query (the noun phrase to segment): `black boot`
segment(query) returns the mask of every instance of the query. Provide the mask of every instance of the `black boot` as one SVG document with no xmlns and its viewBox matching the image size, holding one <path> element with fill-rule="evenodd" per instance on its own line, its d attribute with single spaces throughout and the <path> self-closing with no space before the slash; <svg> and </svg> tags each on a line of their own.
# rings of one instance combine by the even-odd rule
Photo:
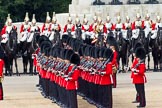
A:
<svg viewBox="0 0 162 108">
<path fill-rule="evenodd" d="M 140 4 L 142 3 L 138 0 L 133 0 L 135 1 L 129 0 L 128 0 L 127 4 Z"/>
<path fill-rule="evenodd" d="M 143 3 L 147 4 L 159 4 L 159 1 L 155 0 L 149 0 Z"/>
<path fill-rule="evenodd" d="M 119 0 L 111 0 L 113 1 L 108 4 L 115 5 L 122 5 L 124 3 L 119 1 Z"/>
<path fill-rule="evenodd" d="M 103 2 L 100 0 L 95 0 L 93 3 L 93 5 L 105 5 L 105 2 Z"/>
</svg>

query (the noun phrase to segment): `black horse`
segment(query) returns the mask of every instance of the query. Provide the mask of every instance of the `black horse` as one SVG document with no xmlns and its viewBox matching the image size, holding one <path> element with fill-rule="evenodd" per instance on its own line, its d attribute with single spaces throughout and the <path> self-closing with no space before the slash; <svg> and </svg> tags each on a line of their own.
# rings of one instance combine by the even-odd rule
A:
<svg viewBox="0 0 162 108">
<path fill-rule="evenodd" d="M 158 47 L 159 51 L 159 55 L 158 57 L 159 59 L 158 58 L 160 66 L 160 71 L 162 71 L 162 27 L 159 27 L 158 32 L 158 43 L 159 49 Z"/>
<path fill-rule="evenodd" d="M 17 60 L 18 47 L 17 40 L 17 29 L 11 28 L 13 29 L 9 32 L 11 33 L 7 33 L 8 37 L 8 41 L 5 43 L 1 43 L 2 45 L 2 47 L 5 53 L 4 61 L 5 63 L 5 75 L 9 75 L 12 76 L 13 74 L 13 59 L 15 63 L 16 73 L 18 77 L 20 75 L 18 71 Z"/>
<path fill-rule="evenodd" d="M 75 29 L 75 34 L 77 39 L 82 40 L 82 31 L 81 27 L 77 27 L 76 31 Z"/>
<path fill-rule="evenodd" d="M 36 42 L 36 35 L 40 35 L 40 33 L 38 32 L 34 32 L 32 41 L 30 42 L 27 41 L 27 40 L 21 43 L 23 44 L 20 45 L 23 45 L 23 48 L 21 48 L 22 58 L 23 62 L 23 66 L 24 74 L 27 74 L 27 68 L 29 62 L 29 74 L 34 75 L 32 74 L 36 74 L 37 73 L 33 73 L 33 59 L 34 59 L 32 54 L 34 53 L 37 47 Z"/>
<path fill-rule="evenodd" d="M 121 32 L 122 31 L 117 29 L 115 33 L 116 33 L 115 39 L 116 38 L 119 49 L 118 54 L 118 61 L 117 59 L 119 66 L 120 64 L 120 58 L 122 63 L 121 66 L 122 66 L 119 72 L 126 72 L 128 67 L 128 50 L 129 40 L 127 38 L 127 34 L 125 38 L 124 36 L 125 35 Z"/>
</svg>

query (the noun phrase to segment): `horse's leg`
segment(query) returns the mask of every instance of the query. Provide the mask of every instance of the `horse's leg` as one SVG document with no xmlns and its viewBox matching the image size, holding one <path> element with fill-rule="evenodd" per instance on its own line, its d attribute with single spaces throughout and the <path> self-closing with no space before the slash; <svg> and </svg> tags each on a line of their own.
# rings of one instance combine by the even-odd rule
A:
<svg viewBox="0 0 162 108">
<path fill-rule="evenodd" d="M 18 71 L 17 60 L 17 58 L 16 57 L 14 58 L 16 71 L 17 76 L 21 76 L 20 75 Z"/>
<path fill-rule="evenodd" d="M 30 62 L 30 66 L 29 71 L 32 76 L 33 74 L 33 60 L 30 56 L 29 64 Z"/>
<path fill-rule="evenodd" d="M 150 68 L 150 54 L 148 52 L 148 71 Z"/>
<path fill-rule="evenodd" d="M 26 64 L 26 57 L 24 55 L 22 61 L 23 59 L 23 68 L 24 72 L 22 73 L 26 74 L 27 73 Z"/>
</svg>

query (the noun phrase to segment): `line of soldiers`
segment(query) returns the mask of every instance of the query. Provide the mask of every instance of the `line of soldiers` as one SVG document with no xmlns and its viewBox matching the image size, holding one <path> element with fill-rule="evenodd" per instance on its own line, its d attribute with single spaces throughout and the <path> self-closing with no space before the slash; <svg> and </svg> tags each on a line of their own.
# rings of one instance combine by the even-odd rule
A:
<svg viewBox="0 0 162 108">
<path fill-rule="evenodd" d="M 76 16 L 75 22 L 74 24 L 70 14 L 67 21 L 67 24 L 65 24 L 64 28 L 62 31 L 64 34 L 68 34 L 69 32 L 74 36 L 72 37 L 76 38 L 76 31 L 79 27 L 81 29 L 82 35 L 81 37 L 83 40 L 90 39 L 91 41 L 94 40 L 92 43 L 96 42 L 97 37 L 98 39 L 98 34 L 101 33 L 104 35 L 104 38 L 107 38 L 107 34 L 111 31 L 113 31 L 115 37 L 115 32 L 118 31 L 122 32 L 124 38 L 127 38 L 126 30 L 131 29 L 132 31 L 132 38 L 137 38 L 139 33 L 139 28 L 140 28 L 144 29 L 145 33 L 145 37 L 147 37 L 150 32 L 154 35 L 151 36 L 152 39 L 155 39 L 157 36 L 157 32 L 159 27 L 162 27 L 161 18 L 159 15 L 157 15 L 156 20 L 156 22 L 154 22 L 150 19 L 150 15 L 147 13 L 144 20 L 141 19 L 141 16 L 138 12 L 136 15 L 136 20 L 132 22 L 130 22 L 130 17 L 128 16 L 125 17 L 125 23 L 121 22 L 121 18 L 119 14 L 116 18 L 116 22 L 111 23 L 111 19 L 109 15 L 106 18 L 106 22 L 103 22 L 101 17 L 96 15 L 93 18 L 93 22 L 92 24 L 88 24 L 88 19 L 84 15 L 83 24 L 77 15 Z M 60 24 L 57 21 L 57 19 L 54 11 L 53 14 L 52 20 L 51 22 L 51 17 L 49 16 L 49 12 L 47 12 L 46 20 L 41 29 L 37 26 L 35 16 L 35 14 L 33 14 L 33 18 L 31 22 L 32 22 L 30 25 L 29 21 L 30 21 L 28 13 L 27 12 L 24 21 L 21 26 L 20 32 L 22 36 L 23 37 L 19 40 L 22 42 L 29 38 L 30 33 L 34 31 L 38 31 L 42 33 L 42 35 L 45 35 L 50 38 L 51 41 L 52 39 L 52 37 L 56 32 L 61 33 L 61 28 Z M 2 38 L 4 39 L 0 42 L 5 43 L 7 40 L 7 36 L 3 34 L 7 34 L 11 32 L 11 29 L 17 29 L 17 27 L 12 24 L 12 20 L 9 15 L 8 17 L 5 25 L 1 32 Z M 30 38 L 29 41 L 31 40 Z"/>
<path fill-rule="evenodd" d="M 116 59 L 114 55 L 114 51 L 112 49 L 108 48 L 99 48 L 83 44 L 77 39 L 72 38 L 67 35 L 63 35 L 62 41 L 63 45 L 63 47 L 57 46 L 56 45 L 52 47 L 51 48 L 52 44 L 46 36 L 41 36 L 39 39 L 38 43 L 40 47 L 41 48 L 36 51 L 36 65 L 40 76 L 40 80 L 39 84 L 40 84 L 43 91 L 42 94 L 46 97 L 50 98 L 51 99 L 55 102 L 62 107 L 75 108 L 77 108 L 77 100 L 76 95 L 77 97 L 76 90 L 79 88 L 78 93 L 84 95 L 85 99 L 91 103 L 92 103 L 99 107 L 107 107 L 112 108 L 112 85 L 115 80 L 114 80 L 112 76 L 114 71 L 113 68 L 116 64 Z M 112 42 L 111 45 L 114 46 L 115 42 Z M 79 77 L 79 81 L 78 83 L 78 79 Z M 90 88 L 92 89 L 87 89 Z M 79 82 L 79 86 L 78 85 Z"/>
<path fill-rule="evenodd" d="M 107 41 L 109 44 L 109 48 L 101 47 L 96 47 L 84 44 L 80 40 L 70 37 L 67 35 L 63 35 L 61 41 L 63 45 L 56 45 L 52 46 L 52 44 L 46 36 L 37 36 L 37 42 L 39 47 L 35 53 L 35 65 L 39 74 L 39 86 L 42 91 L 42 95 L 46 98 L 52 99 L 54 103 L 56 103 L 62 107 L 69 108 L 78 108 L 77 101 L 77 93 L 85 99 L 90 103 L 95 105 L 100 108 L 112 108 L 112 87 L 116 87 L 116 73 L 118 66 L 116 61 L 117 53 L 115 50 L 116 42 L 114 37 L 110 37 Z M 138 99 L 132 103 L 140 102 L 138 107 L 142 107 L 146 105 L 145 98 L 144 87 L 145 79 L 142 79 L 146 76 L 144 75 L 146 67 L 144 63 L 145 55 L 145 51 L 143 47 L 137 43 L 134 53 L 135 58 L 131 68 L 132 74 L 131 78 L 132 78 L 136 88 L 137 92 Z"/>
</svg>

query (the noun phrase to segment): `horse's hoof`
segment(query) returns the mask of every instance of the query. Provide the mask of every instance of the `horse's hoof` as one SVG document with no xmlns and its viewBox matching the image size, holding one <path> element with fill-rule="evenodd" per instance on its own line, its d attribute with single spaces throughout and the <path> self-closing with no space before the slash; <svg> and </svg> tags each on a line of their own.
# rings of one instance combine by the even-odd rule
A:
<svg viewBox="0 0 162 108">
<path fill-rule="evenodd" d="M 159 70 L 155 69 L 154 68 L 153 72 L 157 72 Z"/>
</svg>

